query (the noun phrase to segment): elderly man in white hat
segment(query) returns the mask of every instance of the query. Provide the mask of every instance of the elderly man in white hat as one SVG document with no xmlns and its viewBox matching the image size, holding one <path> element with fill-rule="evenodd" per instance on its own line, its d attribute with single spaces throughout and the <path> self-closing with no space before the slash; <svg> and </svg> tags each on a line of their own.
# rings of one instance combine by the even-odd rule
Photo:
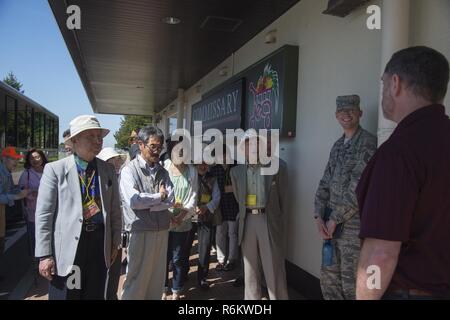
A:
<svg viewBox="0 0 450 320">
<path fill-rule="evenodd" d="M 70 136 L 74 154 L 61 160 L 48 164 L 44 170 L 38 194 L 36 213 L 36 257 L 40 258 L 39 270 L 41 275 L 50 281 L 49 292 L 49 300 L 71 300 L 104 299 L 107 270 L 115 260 L 120 242 L 120 234 L 122 225 L 118 184 L 114 167 L 96 157 L 102 149 L 103 139 L 110 131 L 101 127 L 99 122 L 94 116 L 84 115 L 70 121 Z"/>
<path fill-rule="evenodd" d="M 262 277 L 261 268 L 265 279 L 270 299 L 275 300 L 279 299 L 284 300 L 288 298 L 285 268 L 286 204 L 287 206 L 286 191 L 288 187 L 286 167 L 285 162 L 275 158 L 271 149 L 266 145 L 270 142 L 250 129 L 243 137 L 239 145 L 245 153 L 245 163 L 233 167 L 230 172 L 233 192 L 239 205 L 238 229 L 238 242 L 241 246 L 244 263 L 245 290 L 244 295 L 245 300 L 258 300 L 262 299 L 261 282 Z M 266 154 L 272 160 L 279 160 L 279 167 L 278 172 L 272 175 L 263 175 L 261 169 L 263 168 L 260 149 L 267 147 Z"/>
</svg>

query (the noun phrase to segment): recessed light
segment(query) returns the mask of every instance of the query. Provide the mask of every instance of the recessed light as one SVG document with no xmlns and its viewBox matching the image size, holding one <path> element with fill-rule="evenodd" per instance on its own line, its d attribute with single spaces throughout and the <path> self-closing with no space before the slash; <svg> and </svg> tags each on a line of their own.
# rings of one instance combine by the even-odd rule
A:
<svg viewBox="0 0 450 320">
<path fill-rule="evenodd" d="M 166 17 L 162 19 L 163 22 L 167 24 L 174 25 L 178 24 L 182 21 L 181 20 L 175 17 Z"/>
</svg>

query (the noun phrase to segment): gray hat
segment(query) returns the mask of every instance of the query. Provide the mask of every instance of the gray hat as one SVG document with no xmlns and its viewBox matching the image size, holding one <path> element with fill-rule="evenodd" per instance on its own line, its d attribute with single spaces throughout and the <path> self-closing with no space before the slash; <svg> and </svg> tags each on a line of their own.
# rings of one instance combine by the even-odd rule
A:
<svg viewBox="0 0 450 320">
<path fill-rule="evenodd" d="M 336 100 L 337 110 L 335 111 L 339 111 L 344 109 L 351 108 L 360 109 L 360 97 L 357 95 L 348 95 L 346 96 L 338 96 Z"/>
</svg>

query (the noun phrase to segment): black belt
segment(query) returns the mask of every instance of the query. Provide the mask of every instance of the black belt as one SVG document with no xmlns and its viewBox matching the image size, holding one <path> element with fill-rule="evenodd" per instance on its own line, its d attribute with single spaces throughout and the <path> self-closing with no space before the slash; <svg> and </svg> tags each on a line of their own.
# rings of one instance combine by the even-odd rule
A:
<svg viewBox="0 0 450 320">
<path fill-rule="evenodd" d="M 82 229 L 87 232 L 92 232 L 100 229 L 104 227 L 104 224 L 98 223 L 84 223 Z"/>
<path fill-rule="evenodd" d="M 264 214 L 265 212 L 265 208 L 257 209 L 253 209 L 247 208 L 246 211 L 248 213 L 257 215 L 258 214 Z"/>
</svg>

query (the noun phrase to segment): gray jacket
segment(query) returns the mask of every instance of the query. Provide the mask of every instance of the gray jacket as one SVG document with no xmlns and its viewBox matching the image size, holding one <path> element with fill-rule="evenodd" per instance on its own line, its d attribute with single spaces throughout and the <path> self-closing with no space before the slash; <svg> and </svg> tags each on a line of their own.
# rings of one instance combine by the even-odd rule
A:
<svg viewBox="0 0 450 320">
<path fill-rule="evenodd" d="M 124 225 L 126 230 L 133 232 L 140 231 L 152 231 L 169 230 L 170 214 L 168 210 L 174 203 L 174 199 L 173 186 L 168 173 L 163 167 L 158 164 L 152 169 L 148 167 L 142 157 L 138 156 L 122 169 L 120 181 L 121 192 L 123 199 Z M 160 185 L 164 185 L 169 194 L 166 200 L 162 201 L 159 191 Z"/>
<path fill-rule="evenodd" d="M 81 194 L 79 178 L 74 155 L 46 165 L 42 176 L 38 194 L 36 212 L 36 244 L 35 253 L 36 257 L 54 256 L 58 276 L 66 276 L 71 270 L 74 262 L 83 222 Z M 117 248 L 120 243 L 120 235 L 122 226 L 119 191 L 116 174 L 113 166 L 99 159 L 96 159 L 99 181 L 103 215 L 105 228 L 104 241 L 104 255 L 106 267 L 110 266 L 112 248 Z"/>
</svg>

